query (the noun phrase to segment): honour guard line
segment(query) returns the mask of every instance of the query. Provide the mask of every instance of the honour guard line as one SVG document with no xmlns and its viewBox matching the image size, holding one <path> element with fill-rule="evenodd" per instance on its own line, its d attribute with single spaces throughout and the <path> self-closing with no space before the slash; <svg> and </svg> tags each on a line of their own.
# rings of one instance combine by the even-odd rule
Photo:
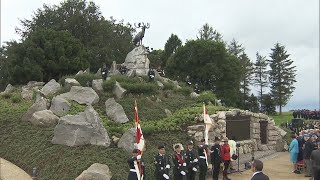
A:
<svg viewBox="0 0 320 180">
<path fill-rule="evenodd" d="M 191 141 L 187 142 L 187 150 L 183 153 L 183 148 L 182 144 L 173 144 L 174 154 L 171 156 L 166 154 L 165 145 L 158 145 L 158 154 L 154 156 L 154 163 L 155 167 L 154 178 L 149 179 L 164 180 L 169 180 L 170 176 L 171 160 L 173 163 L 173 174 L 174 180 L 195 180 L 196 174 L 199 171 L 199 180 L 205 180 L 208 168 L 209 160 L 209 155 L 211 158 L 213 173 L 213 180 L 218 180 L 220 165 L 222 161 L 225 167 L 223 173 L 223 179 L 228 180 L 227 171 L 230 161 L 230 149 L 227 138 L 223 138 L 224 145 L 220 147 L 220 139 L 215 137 L 215 144 L 211 148 L 211 152 L 209 149 L 209 138 L 208 134 L 212 124 L 212 122 L 204 103 L 203 106 L 203 115 L 205 126 L 204 137 L 201 141 L 197 149 L 197 153 L 193 148 L 195 144 Z M 142 156 L 145 146 L 145 142 L 139 121 L 137 102 L 135 100 L 135 119 L 136 139 L 135 148 L 132 153 L 132 157 L 127 160 L 130 169 L 128 177 L 128 180 L 145 180 L 145 168 Z"/>
</svg>

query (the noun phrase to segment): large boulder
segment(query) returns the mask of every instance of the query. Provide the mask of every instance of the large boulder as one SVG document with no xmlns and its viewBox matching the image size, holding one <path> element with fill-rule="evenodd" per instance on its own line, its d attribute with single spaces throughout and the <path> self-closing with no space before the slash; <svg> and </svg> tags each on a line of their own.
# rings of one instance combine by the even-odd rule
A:
<svg viewBox="0 0 320 180">
<path fill-rule="evenodd" d="M 112 174 L 108 166 L 104 164 L 97 163 L 93 163 L 88 169 L 83 171 L 76 179 L 77 180 L 110 180 L 112 176 Z"/>
<path fill-rule="evenodd" d="M 66 78 L 65 81 L 64 85 L 67 89 L 71 89 L 72 86 L 82 86 L 80 84 L 76 79 L 72 78 Z"/>
<path fill-rule="evenodd" d="M 54 94 L 60 90 L 61 89 L 61 85 L 53 79 L 51 80 L 46 84 L 42 87 L 41 92 L 44 96 L 48 97 L 48 95 L 50 95 Z"/>
<path fill-rule="evenodd" d="M 198 98 L 200 95 L 195 92 L 192 92 L 190 95 L 191 98 Z"/>
<path fill-rule="evenodd" d="M 31 118 L 33 114 L 34 113 L 39 111 L 46 110 L 47 108 L 47 103 L 46 99 L 42 98 L 41 99 L 33 104 L 22 117 L 21 120 L 24 121 L 29 121 Z"/>
<path fill-rule="evenodd" d="M 30 81 L 27 85 L 23 86 L 22 89 L 21 95 L 23 99 L 28 100 L 32 100 L 33 98 L 33 96 L 34 92 L 38 92 L 40 88 L 44 85 L 44 82 Z"/>
<path fill-rule="evenodd" d="M 279 127 L 275 126 L 276 132 L 277 130 L 280 134 L 282 138 L 283 137 L 288 133 Z"/>
<path fill-rule="evenodd" d="M 11 93 L 14 89 L 14 87 L 10 84 L 9 83 L 6 87 L 6 89 L 2 92 L 0 94 L 6 94 Z"/>
<path fill-rule="evenodd" d="M 136 143 L 136 133 L 135 128 L 132 128 L 130 129 L 122 135 L 122 136 L 118 142 L 118 147 L 121 148 L 125 149 L 127 152 L 131 153 L 134 148 L 134 143 Z"/>
<path fill-rule="evenodd" d="M 125 123 L 129 121 L 129 120 L 126 115 L 123 108 L 120 104 L 116 102 L 114 98 L 109 98 L 105 103 L 106 108 L 106 112 L 107 116 L 111 118 L 114 121 L 120 123 Z"/>
<path fill-rule="evenodd" d="M 146 76 L 149 70 L 149 66 L 150 62 L 147 56 L 148 52 L 146 48 L 143 46 L 137 46 L 139 47 L 135 47 L 132 51 L 127 54 L 124 64 L 128 70 L 127 74 L 132 74 L 132 70 L 133 72 L 135 69 L 135 74 L 138 76 Z"/>
<path fill-rule="evenodd" d="M 71 103 L 70 103 L 65 99 L 59 96 L 57 96 L 52 99 L 50 110 L 54 113 L 54 114 L 58 116 L 62 116 L 67 115 L 67 114 L 69 111 L 71 107 Z"/>
<path fill-rule="evenodd" d="M 113 92 L 116 96 L 118 98 L 122 98 L 125 94 L 127 90 L 121 87 L 119 83 L 117 82 L 116 82 L 114 87 Z"/>
<path fill-rule="evenodd" d="M 91 144 L 93 145 L 110 146 L 110 139 L 106 130 L 103 125 L 98 113 L 94 110 L 92 106 L 88 106 L 85 111 L 80 113 L 76 115 L 68 115 L 61 117 L 57 125 L 54 130 L 54 136 L 52 140 L 52 144 L 60 144 L 70 146 L 77 146 Z"/>
<path fill-rule="evenodd" d="M 58 95 L 58 97 L 61 97 L 67 100 L 72 100 L 78 102 L 79 104 L 83 104 L 90 105 L 95 104 L 99 102 L 99 97 L 97 93 L 91 88 L 90 87 L 72 86 L 70 92 Z"/>
<path fill-rule="evenodd" d="M 101 68 L 99 68 L 96 73 L 95 75 L 97 76 L 101 76 L 102 75 L 101 72 Z"/>
<path fill-rule="evenodd" d="M 96 92 L 100 92 L 103 91 L 103 85 L 102 87 L 103 81 L 103 79 L 94 79 L 96 80 L 92 80 L 92 87 Z"/>
<path fill-rule="evenodd" d="M 53 127 L 58 123 L 59 119 L 60 118 L 55 115 L 54 115 L 52 111 L 48 110 L 41 110 L 43 111 L 38 111 L 34 113 L 33 114 L 30 120 L 29 120 L 33 125 L 41 127 Z"/>
</svg>

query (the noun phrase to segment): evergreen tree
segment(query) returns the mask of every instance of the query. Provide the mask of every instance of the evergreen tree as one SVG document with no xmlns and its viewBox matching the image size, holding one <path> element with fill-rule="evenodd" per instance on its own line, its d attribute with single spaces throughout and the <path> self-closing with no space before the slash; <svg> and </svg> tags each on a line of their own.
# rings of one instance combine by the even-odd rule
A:
<svg viewBox="0 0 320 180">
<path fill-rule="evenodd" d="M 171 34 L 171 35 L 167 41 L 165 45 L 162 59 L 162 64 L 163 68 L 165 66 L 168 59 L 173 53 L 175 53 L 178 48 L 182 46 L 182 42 L 177 35 L 173 34 Z"/>
<path fill-rule="evenodd" d="M 223 42 L 222 37 L 222 36 L 217 30 L 213 30 L 213 28 L 207 23 L 202 26 L 202 27 L 199 31 L 199 37 L 196 37 L 199 39 L 212 41 Z"/>
<path fill-rule="evenodd" d="M 252 78 L 253 66 L 249 58 L 246 53 L 243 52 L 240 56 L 239 58 L 241 66 L 241 73 L 238 75 L 241 77 L 240 86 L 241 100 L 240 105 L 243 109 L 247 109 L 246 105 L 249 98 L 250 88 L 251 83 L 252 85 Z"/>
<path fill-rule="evenodd" d="M 251 95 L 248 99 L 248 103 L 247 104 L 248 110 L 250 110 L 252 112 L 259 112 L 259 107 L 258 98 L 252 94 Z"/>
<path fill-rule="evenodd" d="M 265 56 L 261 56 L 257 51 L 256 56 L 256 61 L 254 65 L 254 85 L 259 87 L 258 93 L 259 95 L 259 99 L 260 105 L 262 102 L 262 96 L 264 92 L 264 90 L 263 89 L 268 86 L 268 73 L 267 68 L 268 62 L 267 64 L 266 58 Z"/>
<path fill-rule="evenodd" d="M 262 99 L 261 106 L 262 112 L 268 115 L 270 115 L 275 114 L 276 110 L 275 103 L 270 94 L 264 94 L 262 95 Z"/>
<path fill-rule="evenodd" d="M 271 60 L 268 60 L 271 69 L 269 78 L 271 86 L 271 95 L 274 100 L 276 105 L 279 106 L 280 114 L 282 113 L 282 107 L 287 104 L 288 101 L 292 95 L 293 91 L 295 90 L 294 83 L 296 82 L 295 78 L 296 74 L 296 66 L 293 66 L 293 61 L 289 59 L 289 55 L 285 49 L 285 46 L 280 45 L 279 43 L 276 43 L 270 55 Z"/>
<path fill-rule="evenodd" d="M 244 52 L 245 48 L 234 39 L 233 39 L 228 46 L 228 52 L 233 55 L 237 57 L 239 57 L 240 54 Z"/>
</svg>

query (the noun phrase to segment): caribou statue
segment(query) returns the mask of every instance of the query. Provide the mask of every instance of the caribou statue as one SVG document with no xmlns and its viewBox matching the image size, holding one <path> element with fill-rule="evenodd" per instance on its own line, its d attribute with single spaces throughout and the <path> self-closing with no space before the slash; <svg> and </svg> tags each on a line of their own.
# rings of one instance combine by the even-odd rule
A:
<svg viewBox="0 0 320 180">
<path fill-rule="evenodd" d="M 135 36 L 133 40 L 133 44 L 136 46 L 142 45 L 142 39 L 144 38 L 145 30 L 146 29 L 150 28 L 150 24 L 148 23 L 146 24 L 142 23 L 138 23 L 138 27 L 135 23 L 134 26 L 137 28 L 141 28 L 142 30 Z"/>
</svg>

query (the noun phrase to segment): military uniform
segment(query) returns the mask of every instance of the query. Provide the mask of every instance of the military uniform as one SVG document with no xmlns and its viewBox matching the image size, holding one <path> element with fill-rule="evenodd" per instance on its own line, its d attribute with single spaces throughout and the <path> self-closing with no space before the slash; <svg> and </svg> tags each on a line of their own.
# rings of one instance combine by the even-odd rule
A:
<svg viewBox="0 0 320 180">
<path fill-rule="evenodd" d="M 128 165 L 129 165 L 130 171 L 128 176 L 128 180 L 138 180 L 137 176 L 137 172 L 134 166 L 134 162 L 137 161 L 137 157 L 131 157 L 133 158 L 129 158 L 127 161 Z M 145 169 L 143 160 L 140 160 L 141 166 L 141 170 L 144 176 Z"/>
<path fill-rule="evenodd" d="M 199 164 L 199 180 L 205 180 L 205 178 L 207 173 L 208 165 L 207 167 L 206 154 L 205 154 L 207 151 L 208 145 L 199 145 L 198 148 Z"/>
<path fill-rule="evenodd" d="M 172 156 L 172 160 L 174 165 L 173 172 L 174 176 L 174 180 L 182 180 L 183 178 L 186 174 L 186 165 L 185 158 L 182 154 L 178 153 L 176 153 Z"/>
<path fill-rule="evenodd" d="M 187 149 L 185 153 L 185 159 L 187 166 L 187 173 L 186 177 L 188 177 L 185 179 L 190 180 L 195 180 L 196 173 L 197 169 L 198 161 L 195 150 L 191 149 Z"/>
<path fill-rule="evenodd" d="M 159 154 L 154 157 L 155 170 L 155 174 L 156 180 L 166 180 L 166 177 L 165 179 L 164 175 L 169 176 L 170 166 L 170 157 L 167 155 L 163 154 Z"/>
<path fill-rule="evenodd" d="M 211 148 L 211 160 L 213 172 L 213 180 L 218 180 L 220 168 L 221 160 L 221 148 L 219 144 L 214 144 Z"/>
</svg>

